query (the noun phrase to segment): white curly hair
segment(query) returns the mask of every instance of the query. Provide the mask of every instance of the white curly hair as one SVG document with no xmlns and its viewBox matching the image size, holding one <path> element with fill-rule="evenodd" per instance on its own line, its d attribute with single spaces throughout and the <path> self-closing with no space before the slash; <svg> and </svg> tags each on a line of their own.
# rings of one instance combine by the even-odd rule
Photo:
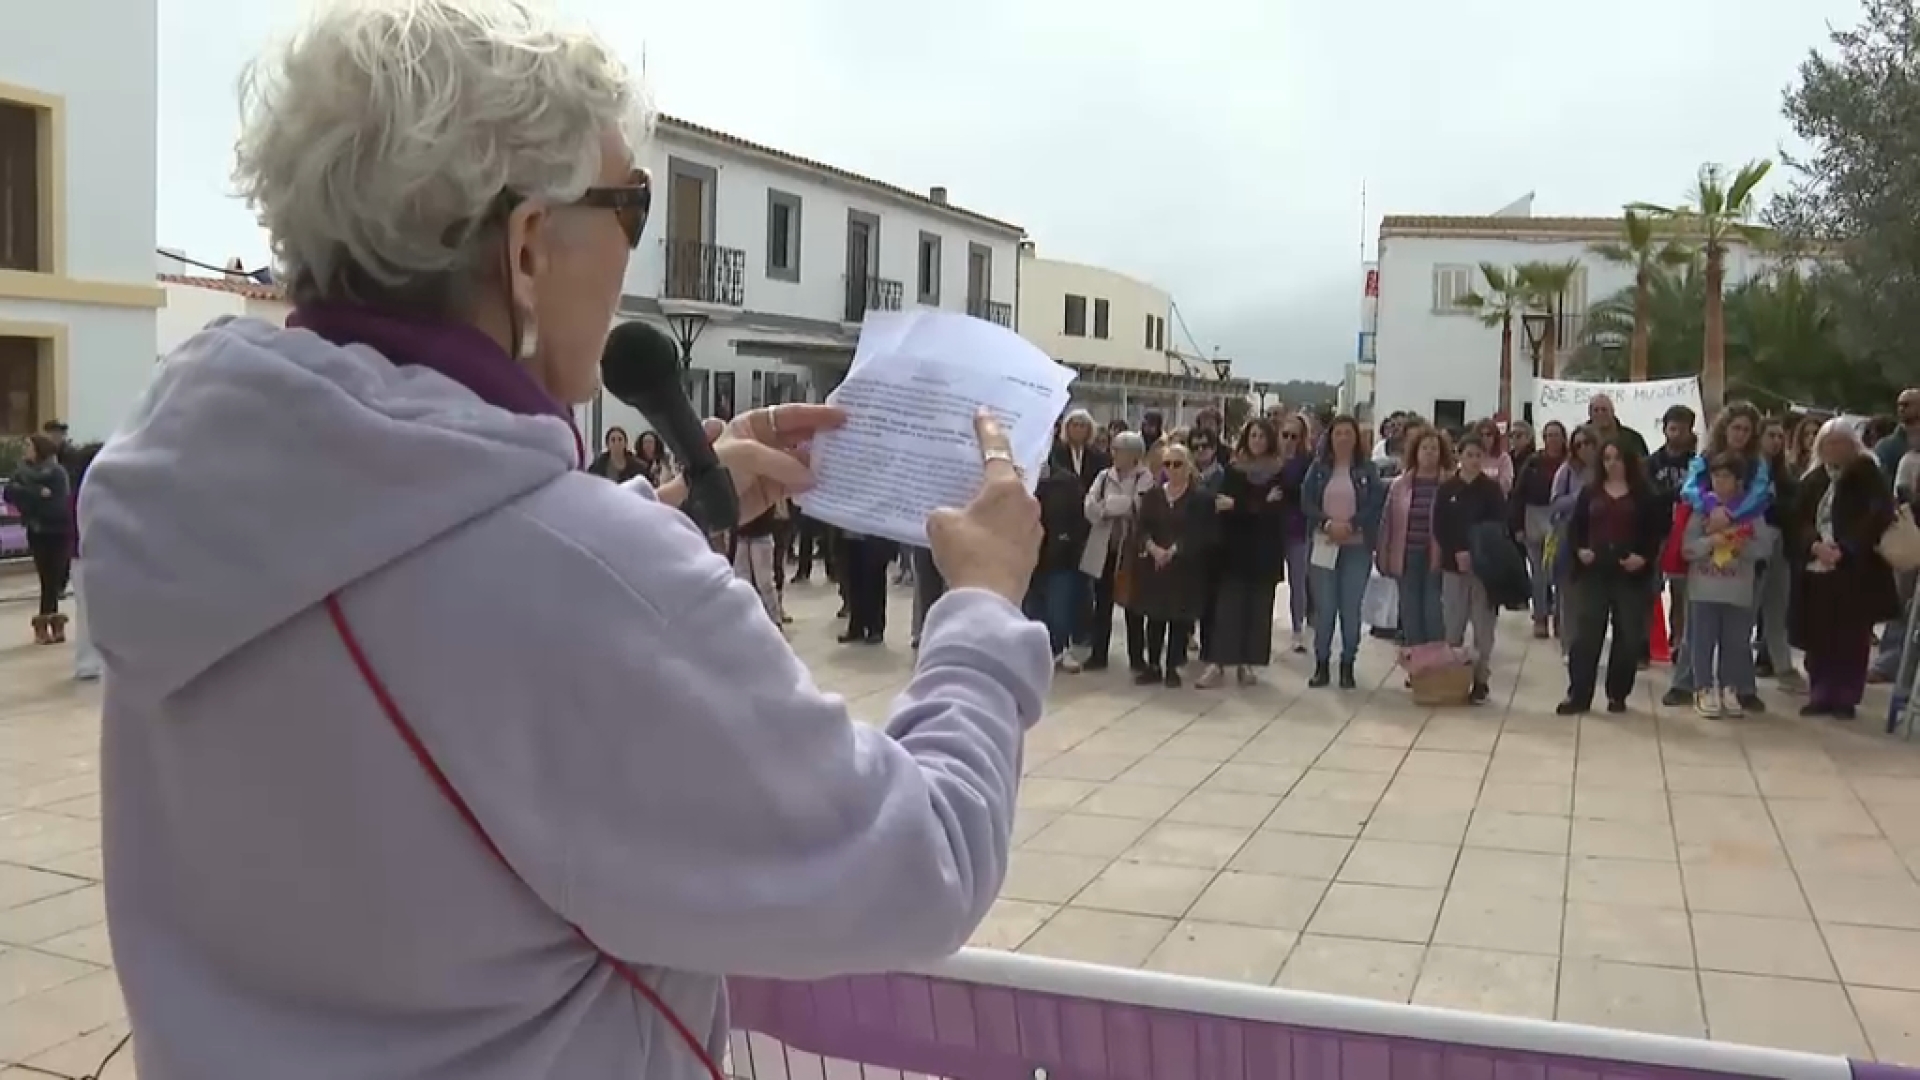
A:
<svg viewBox="0 0 1920 1080">
<path fill-rule="evenodd" d="M 527 0 L 325 0 L 302 30 L 251 64 L 240 79 L 242 131 L 237 148 L 235 183 L 268 231 L 281 278 L 295 302 L 376 300 L 451 312 L 465 305 L 478 273 L 489 269 L 483 235 L 491 232 L 504 194 L 563 203 L 580 197 L 602 170 L 603 137 L 615 131 L 636 151 L 651 129 L 653 109 L 620 60 L 593 35 L 555 23 L 541 4 Z"/>
</svg>

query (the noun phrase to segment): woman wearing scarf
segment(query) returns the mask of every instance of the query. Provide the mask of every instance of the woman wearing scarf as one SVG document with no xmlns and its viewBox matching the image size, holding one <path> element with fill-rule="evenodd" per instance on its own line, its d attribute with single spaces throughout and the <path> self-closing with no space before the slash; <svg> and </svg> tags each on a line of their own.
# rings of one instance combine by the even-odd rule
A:
<svg viewBox="0 0 1920 1080">
<path fill-rule="evenodd" d="M 1285 461 L 1280 455 L 1278 434 L 1270 423 L 1263 418 L 1249 420 L 1242 428 L 1234 455 L 1223 471 L 1217 500 L 1224 505 L 1219 509 L 1218 536 L 1213 558 L 1215 577 L 1206 665 L 1195 685 L 1204 689 L 1218 685 L 1227 666 L 1233 667 L 1238 685 L 1249 686 L 1257 682 L 1253 669 L 1270 664 L 1275 594 L 1285 568 L 1280 519 L 1285 497 L 1279 478 Z"/>
<path fill-rule="evenodd" d="M 1558 421 L 1548 421 L 1541 429 L 1540 446 L 1520 463 L 1510 493 L 1511 520 L 1514 531 L 1522 540 L 1526 550 L 1533 587 L 1532 604 L 1533 634 L 1536 639 L 1548 638 L 1554 607 L 1554 577 L 1545 559 L 1547 541 L 1553 530 L 1552 505 L 1555 480 L 1568 455 L 1568 440 L 1565 427 Z"/>
<path fill-rule="evenodd" d="M 1582 425 L 1571 436 L 1568 456 L 1555 473 L 1550 495 L 1549 516 L 1556 556 L 1548 560 L 1556 601 L 1554 616 L 1559 633 L 1562 656 L 1569 654 L 1575 595 L 1567 586 L 1571 575 L 1571 553 L 1565 545 L 1567 527 L 1581 493 L 1594 482 L 1599 463 L 1600 450 L 1595 432 L 1591 427 Z"/>
<path fill-rule="evenodd" d="M 1131 608 L 1132 566 L 1125 554 L 1135 549 L 1133 527 L 1141 496 L 1155 484 L 1154 474 L 1144 466 L 1145 446 L 1140 434 L 1123 430 L 1113 434 L 1110 445 L 1113 463 L 1096 477 L 1084 500 L 1084 513 L 1091 525 L 1080 563 L 1081 572 L 1094 580 L 1094 604 L 1085 671 L 1100 671 L 1108 667 L 1115 603 L 1124 608 L 1129 668 L 1135 675 L 1147 668 L 1143 617 Z"/>
<path fill-rule="evenodd" d="M 1884 478 L 1850 423 L 1837 417 L 1822 425 L 1813 448 L 1818 467 L 1803 480 L 1789 527 L 1793 540 L 1791 555 L 1797 585 L 1792 621 L 1795 643 L 1804 649 L 1811 698 L 1800 715 L 1853 720 L 1866 684 L 1868 657 L 1874 625 L 1896 618 L 1899 606 L 1892 570 L 1875 549 L 1893 519 L 1894 507 Z"/>
<path fill-rule="evenodd" d="M 1307 421 L 1297 413 L 1288 417 L 1280 427 L 1282 465 L 1278 482 L 1282 495 L 1280 514 L 1285 566 L 1283 578 L 1289 585 L 1288 607 L 1291 624 L 1291 651 L 1298 655 L 1306 651 L 1306 632 L 1311 616 L 1311 591 L 1309 585 L 1309 539 L 1302 497 L 1304 480 L 1314 460 Z"/>
<path fill-rule="evenodd" d="M 1196 484 L 1190 450 L 1181 443 L 1171 442 L 1164 453 L 1165 481 L 1142 494 L 1133 539 L 1133 593 L 1129 610 L 1144 619 L 1146 667 L 1135 674 L 1135 683 L 1145 685 L 1159 682 L 1172 689 L 1181 685 L 1180 669 L 1185 663 L 1195 621 L 1203 614 L 1206 597 L 1205 565 L 1216 513 L 1210 499 Z"/>
</svg>

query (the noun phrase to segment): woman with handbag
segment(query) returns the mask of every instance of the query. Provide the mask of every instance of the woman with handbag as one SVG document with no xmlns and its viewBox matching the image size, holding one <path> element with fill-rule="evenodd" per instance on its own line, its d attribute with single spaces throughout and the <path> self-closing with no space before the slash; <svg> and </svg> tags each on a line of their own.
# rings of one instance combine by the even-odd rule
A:
<svg viewBox="0 0 1920 1080">
<path fill-rule="evenodd" d="M 1154 475 L 1143 463 L 1146 447 L 1139 433 L 1124 431 L 1113 434 L 1110 445 L 1113 464 L 1098 474 L 1086 494 L 1084 509 L 1091 526 L 1079 570 L 1093 580 L 1094 601 L 1085 671 L 1099 671 L 1108 668 L 1115 604 L 1124 609 L 1129 669 L 1136 674 L 1146 669 L 1144 619 L 1131 608 L 1133 578 L 1131 561 L 1124 554 L 1132 550 L 1133 522 L 1142 495 L 1154 485 Z"/>
</svg>

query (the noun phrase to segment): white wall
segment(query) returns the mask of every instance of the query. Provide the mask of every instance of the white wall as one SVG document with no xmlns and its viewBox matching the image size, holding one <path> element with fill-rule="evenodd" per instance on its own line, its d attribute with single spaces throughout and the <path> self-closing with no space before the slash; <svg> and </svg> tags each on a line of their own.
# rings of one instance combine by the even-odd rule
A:
<svg viewBox="0 0 1920 1080">
<path fill-rule="evenodd" d="M 1161 372 L 1170 370 L 1166 350 L 1172 330 L 1167 328 L 1159 336 L 1162 348 L 1151 348 L 1146 339 L 1146 319 L 1149 314 L 1165 323 L 1171 315 L 1171 297 L 1159 288 L 1109 269 L 1028 254 L 1022 258 L 1018 324 L 1021 334 L 1059 361 Z M 1065 297 L 1071 294 L 1085 299 L 1085 335 L 1076 336 L 1065 333 Z M 1095 338 L 1095 300 L 1109 301 L 1109 338 Z"/>
<path fill-rule="evenodd" d="M 173 282 L 165 282 L 167 306 L 158 313 L 156 339 L 157 355 L 165 356 L 212 321 L 223 316 L 257 318 L 283 325 L 292 308 L 286 302 L 254 299 L 228 291 Z"/>
<path fill-rule="evenodd" d="M 915 306 L 919 233 L 924 230 L 942 236 L 940 309 L 966 311 L 969 242 L 986 244 L 993 252 L 991 301 L 1014 304 L 1018 235 L 853 181 L 663 126 L 643 155 L 655 181 L 652 221 L 627 270 L 625 293 L 656 298 L 664 285 L 666 228 L 670 214 L 670 157 L 713 169 L 717 174 L 712 243 L 745 251 L 745 311 L 840 323 L 845 312 L 848 214 L 853 208 L 880 218 L 880 261 L 870 273 L 902 283 L 902 308 Z M 772 188 L 801 198 L 799 282 L 795 283 L 767 276 L 768 190 Z"/>
<path fill-rule="evenodd" d="M 156 224 L 157 5 L 151 0 L 64 0 L 55 4 L 8 3 L 0 39 L 0 80 L 64 99 L 66 276 L 86 281 L 152 285 Z M 116 426 L 145 386 L 155 354 L 155 313 L 149 309 L 0 300 L 0 319 L 55 323 L 68 326 L 67 419 L 77 439 L 103 438 Z"/>
<path fill-rule="evenodd" d="M 1407 409 L 1432 417 L 1437 400 L 1464 400 L 1467 421 L 1493 415 L 1498 409 L 1500 330 L 1483 326 L 1471 312 L 1434 310 L 1434 282 L 1436 266 L 1470 266 L 1472 288 L 1485 287 L 1478 266 L 1484 261 L 1507 267 L 1535 261 L 1554 263 L 1576 260 L 1586 269 L 1585 304 L 1590 307 L 1632 284 L 1632 269 L 1591 255 L 1587 239 L 1532 241 L 1498 237 L 1382 236 L 1381 240 L 1375 376 L 1376 416 Z M 1533 399 L 1531 360 L 1518 319 L 1513 327 L 1513 407 L 1516 418 L 1524 417 L 1524 405 Z M 1740 281 L 1763 265 L 1742 248 L 1728 253 L 1728 284 Z"/>
</svg>

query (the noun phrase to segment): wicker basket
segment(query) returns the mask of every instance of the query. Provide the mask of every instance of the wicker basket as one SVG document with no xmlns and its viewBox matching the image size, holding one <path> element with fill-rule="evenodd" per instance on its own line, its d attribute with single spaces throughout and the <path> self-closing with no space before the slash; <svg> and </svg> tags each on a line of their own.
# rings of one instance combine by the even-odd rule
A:
<svg viewBox="0 0 1920 1080">
<path fill-rule="evenodd" d="M 1414 704 L 1424 708 L 1440 708 L 1467 704 L 1472 690 L 1473 669 L 1470 663 L 1432 667 L 1411 676 L 1411 691 Z"/>
</svg>

